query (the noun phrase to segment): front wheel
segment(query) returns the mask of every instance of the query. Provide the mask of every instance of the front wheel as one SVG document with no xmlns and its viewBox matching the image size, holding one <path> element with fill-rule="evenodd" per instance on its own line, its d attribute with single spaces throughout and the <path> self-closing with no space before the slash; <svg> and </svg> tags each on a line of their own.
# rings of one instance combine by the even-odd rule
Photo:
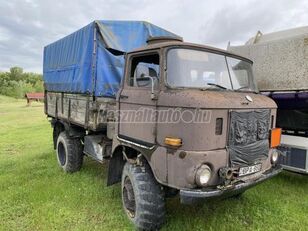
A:
<svg viewBox="0 0 308 231">
<path fill-rule="evenodd" d="M 122 201 L 124 209 L 128 217 L 134 224 L 138 229 L 145 230 L 155 230 L 159 229 L 163 225 L 165 217 L 165 201 L 163 191 L 161 187 L 155 179 L 151 170 L 147 163 L 144 163 L 144 166 L 139 166 L 131 164 L 127 162 L 123 168 L 122 177 Z"/>
</svg>

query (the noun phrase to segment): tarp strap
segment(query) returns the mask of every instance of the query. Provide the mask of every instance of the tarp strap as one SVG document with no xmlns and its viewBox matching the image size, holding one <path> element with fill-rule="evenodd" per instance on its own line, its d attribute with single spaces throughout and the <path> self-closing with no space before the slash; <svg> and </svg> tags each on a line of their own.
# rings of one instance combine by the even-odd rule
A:
<svg viewBox="0 0 308 231">
<path fill-rule="evenodd" d="M 93 46 L 92 63 L 92 73 L 91 77 L 92 81 L 92 93 L 90 94 L 94 95 L 95 94 L 96 84 L 96 62 L 97 46 L 97 35 L 96 37 L 97 31 L 96 24 L 94 24 L 94 28 L 93 33 L 94 33 L 93 38 L 94 43 Z"/>
</svg>

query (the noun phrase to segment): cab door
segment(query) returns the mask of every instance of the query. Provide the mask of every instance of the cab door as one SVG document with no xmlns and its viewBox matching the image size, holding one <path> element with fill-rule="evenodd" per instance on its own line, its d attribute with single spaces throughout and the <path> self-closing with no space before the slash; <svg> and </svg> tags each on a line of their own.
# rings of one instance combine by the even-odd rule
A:
<svg viewBox="0 0 308 231">
<path fill-rule="evenodd" d="M 150 52 L 128 56 L 127 61 L 127 68 L 123 88 L 119 96 L 119 122 L 118 131 L 119 137 L 149 147 L 154 145 L 156 140 L 156 112 L 157 102 L 156 97 L 153 97 L 152 86 L 156 95 L 159 87 L 160 73 L 160 56 L 158 51 Z"/>
</svg>

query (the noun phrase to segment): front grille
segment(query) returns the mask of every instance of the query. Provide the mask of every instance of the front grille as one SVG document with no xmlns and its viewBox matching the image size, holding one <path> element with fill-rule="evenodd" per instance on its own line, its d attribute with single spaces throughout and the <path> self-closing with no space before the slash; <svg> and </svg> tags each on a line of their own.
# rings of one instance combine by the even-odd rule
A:
<svg viewBox="0 0 308 231">
<path fill-rule="evenodd" d="M 216 118 L 215 134 L 216 135 L 222 135 L 223 125 L 223 118 Z"/>
<path fill-rule="evenodd" d="M 269 145 L 270 113 L 269 108 L 264 110 L 246 111 L 230 111 L 230 119 L 228 145 L 230 159 L 230 163 L 232 167 L 241 166 L 245 166 L 254 164 L 260 160 L 268 158 L 269 149 Z"/>
</svg>

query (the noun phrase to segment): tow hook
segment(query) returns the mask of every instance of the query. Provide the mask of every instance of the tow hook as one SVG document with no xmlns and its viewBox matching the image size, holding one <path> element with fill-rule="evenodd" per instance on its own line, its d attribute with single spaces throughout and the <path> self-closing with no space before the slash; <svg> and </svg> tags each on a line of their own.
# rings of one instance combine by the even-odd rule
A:
<svg viewBox="0 0 308 231">
<path fill-rule="evenodd" d="M 234 179 L 235 175 L 235 169 L 230 168 L 226 167 L 219 169 L 219 176 L 224 179 L 226 180 L 230 180 Z"/>
<path fill-rule="evenodd" d="M 220 186 L 220 189 L 226 189 L 234 187 L 234 183 L 237 182 L 236 176 L 237 178 L 238 174 L 238 169 L 234 168 L 225 167 L 220 169 L 219 170 L 219 175 L 223 180 L 223 185 Z"/>
</svg>

